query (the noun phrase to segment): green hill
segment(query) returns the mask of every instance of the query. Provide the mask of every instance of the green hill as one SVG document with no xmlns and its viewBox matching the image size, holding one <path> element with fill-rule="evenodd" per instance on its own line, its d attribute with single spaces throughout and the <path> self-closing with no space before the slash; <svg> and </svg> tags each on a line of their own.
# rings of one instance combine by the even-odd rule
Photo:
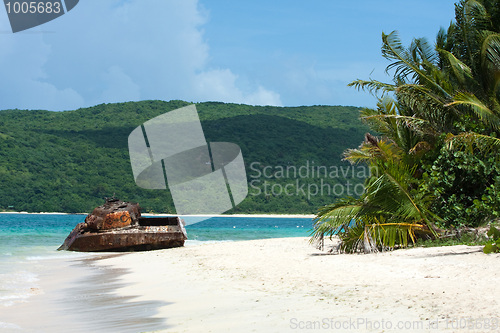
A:
<svg viewBox="0 0 500 333">
<path fill-rule="evenodd" d="M 133 129 L 155 116 L 191 104 L 183 101 L 143 101 L 103 105 L 64 112 L 13 110 L 0 111 L 0 210 L 30 211 L 87 212 L 102 202 L 103 197 L 115 194 L 119 199 L 139 202 L 145 212 L 176 212 L 168 191 L 140 189 L 134 182 L 127 148 L 128 136 Z M 355 169 L 341 160 L 343 150 L 359 146 L 367 129 L 358 119 L 359 109 L 354 107 L 330 106 L 284 107 L 254 106 L 209 102 L 196 104 L 207 141 L 232 142 L 241 146 L 250 185 L 248 197 L 231 213 L 314 213 L 319 206 L 332 202 L 336 197 L 346 195 L 348 182 L 352 185 L 350 192 L 354 192 L 354 185 L 362 183 L 363 170 Z M 319 194 L 314 194 L 315 187 L 311 184 L 316 184 Z"/>
</svg>

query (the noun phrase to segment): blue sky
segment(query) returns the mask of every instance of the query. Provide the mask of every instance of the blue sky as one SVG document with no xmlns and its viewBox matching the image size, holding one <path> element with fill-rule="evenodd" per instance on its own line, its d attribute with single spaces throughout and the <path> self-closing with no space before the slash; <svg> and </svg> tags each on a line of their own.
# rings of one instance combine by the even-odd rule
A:
<svg viewBox="0 0 500 333">
<path fill-rule="evenodd" d="M 0 108 L 68 110 L 105 103 L 158 99 L 163 100 L 180 99 L 192 102 L 217 101 L 262 105 L 298 106 L 303 105 L 339 105 L 374 106 L 374 97 L 345 86 L 356 78 L 389 80 L 384 71 L 388 62 L 380 56 L 381 33 L 398 30 L 406 45 L 414 37 L 426 37 L 433 42 L 440 27 L 447 27 L 454 16 L 454 0 L 379 0 L 338 1 L 334 0 L 251 0 L 82 0 L 72 11 L 55 20 L 24 32 L 11 33 L 5 9 L 0 8 Z"/>
</svg>

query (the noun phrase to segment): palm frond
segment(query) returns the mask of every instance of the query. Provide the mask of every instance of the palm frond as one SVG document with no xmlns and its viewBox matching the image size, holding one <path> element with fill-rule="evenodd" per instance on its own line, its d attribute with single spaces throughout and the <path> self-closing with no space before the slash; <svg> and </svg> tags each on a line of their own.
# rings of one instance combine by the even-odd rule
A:
<svg viewBox="0 0 500 333">
<path fill-rule="evenodd" d="M 411 56 L 407 50 L 405 50 L 396 31 L 394 31 L 388 35 L 382 34 L 383 45 L 382 48 L 382 55 L 387 59 L 395 61 L 386 68 L 386 73 L 395 68 L 395 77 L 400 78 L 400 80 L 406 83 L 420 81 L 427 83 L 442 93 L 445 97 L 450 97 L 447 91 L 446 91 L 422 70 L 417 64 L 412 61 Z M 421 83 L 423 82 L 416 82 Z"/>
<path fill-rule="evenodd" d="M 358 223 L 352 226 L 345 232 L 338 234 L 341 241 L 339 248 L 339 252 L 344 253 L 354 253 L 359 252 L 370 253 L 382 251 L 392 250 L 396 247 L 406 248 L 410 243 L 415 244 L 417 237 L 415 232 L 427 232 L 428 229 L 423 224 L 409 223 L 399 223 L 387 222 L 386 218 L 381 216 L 377 218 L 373 218 L 371 223 Z"/>
<path fill-rule="evenodd" d="M 358 149 L 348 149 L 343 153 L 344 159 L 345 160 L 351 162 L 352 164 L 356 164 L 360 162 L 367 162 L 367 163 L 373 160 L 374 159 L 374 155 L 372 149 L 368 148 L 363 143 L 362 146 Z"/>
<path fill-rule="evenodd" d="M 360 80 L 358 79 L 348 84 L 349 87 L 353 87 L 359 90 L 367 91 L 373 95 L 375 95 L 379 92 L 382 91 L 383 95 L 382 96 L 386 94 L 388 92 L 394 91 L 395 87 L 391 84 L 385 83 L 375 80 Z"/>
<path fill-rule="evenodd" d="M 473 79 L 472 70 L 463 62 L 456 58 L 454 54 L 446 50 L 442 49 L 437 49 L 441 56 L 446 62 L 454 77 L 460 84 L 465 84 L 467 79 Z"/>
<path fill-rule="evenodd" d="M 480 1 L 474 0 L 466 0 L 464 6 L 464 11 L 466 19 L 468 24 L 473 25 L 476 30 L 483 30 L 488 28 L 489 22 L 489 18 L 488 13 L 486 9 Z"/>
<path fill-rule="evenodd" d="M 371 142 L 367 139 L 371 136 L 368 133 L 366 136 L 367 140 L 357 149 L 348 149 L 344 154 L 344 159 L 354 164 L 361 162 L 366 162 L 375 166 L 384 164 L 388 161 L 394 162 L 400 160 L 401 149 L 392 142 L 387 140 L 378 140 L 375 142 Z"/>
<path fill-rule="evenodd" d="M 423 64 L 432 64 L 436 63 L 438 59 L 438 55 L 435 50 L 428 41 L 424 38 L 415 38 L 410 45 L 410 49 L 412 53 L 413 59 L 415 63 L 421 62 Z"/>
<path fill-rule="evenodd" d="M 454 96 L 454 101 L 444 106 L 449 106 L 460 105 L 468 107 L 475 115 L 479 119 L 488 126 L 495 130 L 495 131 L 500 129 L 500 117 L 478 98 L 474 95 L 470 93 L 464 92 L 459 92 Z"/>
<path fill-rule="evenodd" d="M 395 246 L 398 245 L 402 247 L 407 247 L 410 241 L 415 244 L 416 240 L 415 230 L 425 230 L 425 226 L 421 224 L 413 223 L 381 223 L 379 224 L 375 224 L 367 225 L 368 230 L 372 233 L 372 238 L 387 249 L 394 249 Z"/>
<path fill-rule="evenodd" d="M 483 66 L 489 65 L 493 67 L 496 72 L 500 71 L 500 34 L 494 33 L 495 34 L 490 34 L 484 39 L 481 52 L 483 55 Z"/>
<path fill-rule="evenodd" d="M 407 128 L 411 128 L 420 133 L 426 133 L 425 127 L 431 124 L 426 120 L 414 117 L 409 116 L 391 115 L 379 114 L 375 114 L 377 115 L 373 115 L 361 117 L 361 119 L 366 121 L 376 119 L 380 120 L 382 119 L 384 120 L 393 119 L 397 121 L 399 125 L 403 125 L 407 127 Z"/>
<path fill-rule="evenodd" d="M 386 137 L 395 137 L 397 134 L 397 124 L 395 120 L 376 116 L 383 115 L 399 115 L 395 102 L 392 98 L 386 97 L 378 100 L 377 107 L 376 109 L 370 109 L 366 108 L 361 110 L 360 115 L 360 119 L 367 124 L 377 132 Z"/>
<path fill-rule="evenodd" d="M 398 93 L 407 93 L 406 94 L 412 93 L 416 96 L 417 96 L 417 92 L 420 96 L 426 96 L 429 101 L 434 103 L 437 104 L 443 104 L 444 100 L 443 97 L 440 96 L 436 94 L 430 89 L 424 86 L 416 84 L 405 84 L 398 86 L 395 91 Z M 422 102 L 421 98 L 418 102 Z M 398 98 L 400 95 L 398 94 Z"/>
<path fill-rule="evenodd" d="M 489 152 L 493 151 L 497 152 L 500 151 L 500 139 L 495 137 L 481 134 L 473 132 L 467 132 L 456 135 L 450 135 L 446 138 L 445 142 L 447 143 L 446 147 L 452 150 L 457 149 L 461 149 L 465 148 L 472 152 L 474 149 L 478 149 L 484 152 Z"/>
<path fill-rule="evenodd" d="M 448 132 L 452 126 L 453 121 L 460 119 L 461 113 L 454 107 L 444 107 L 448 100 L 437 94 L 432 90 L 425 86 L 414 84 L 405 84 L 398 87 L 396 91 L 400 109 L 407 110 L 405 115 L 422 119 L 427 121 L 427 126 L 418 128 L 425 134 L 433 136 L 438 136 L 440 132 Z"/>
<path fill-rule="evenodd" d="M 336 203 L 324 206 L 318 212 L 314 221 L 310 242 L 312 243 L 320 241 L 325 236 L 331 236 L 339 232 L 339 230 L 343 227 L 347 228 L 352 221 L 359 216 L 359 214 L 363 206 L 362 200 L 349 197 L 338 200 Z"/>
</svg>

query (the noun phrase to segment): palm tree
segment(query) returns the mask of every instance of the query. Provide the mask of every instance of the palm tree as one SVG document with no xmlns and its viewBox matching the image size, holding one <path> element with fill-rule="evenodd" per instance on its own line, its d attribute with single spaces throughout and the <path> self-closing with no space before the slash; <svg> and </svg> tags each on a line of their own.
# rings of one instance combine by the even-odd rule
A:
<svg viewBox="0 0 500 333">
<path fill-rule="evenodd" d="M 451 24 L 447 32 L 440 30 L 434 49 L 423 39 L 414 39 L 409 48 L 403 46 L 396 32 L 382 35 L 382 55 L 393 62 L 387 67 L 387 72 L 393 72 L 393 84 L 370 80 L 356 80 L 349 85 L 368 91 L 377 96 L 379 102 L 376 109 L 363 109 L 360 117 L 383 137 L 379 140 L 368 134 L 360 148 L 346 151 L 345 158 L 353 163 L 366 162 L 377 171 L 366 181 L 366 192 L 359 198 L 347 198 L 322 208 L 318 212 L 311 241 L 322 240 L 325 235 L 339 234 L 341 241 L 340 250 L 347 252 L 363 250 L 367 252 L 399 246 L 407 246 L 409 240 L 414 241 L 418 234 L 437 236 L 437 230 L 432 223 L 441 219 L 429 210 L 432 196 L 422 189 L 422 158 L 430 158 L 437 155 L 443 146 L 450 148 L 468 146 L 470 150 L 500 148 L 500 140 L 495 136 L 500 128 L 500 0 L 463 0 L 456 4 L 456 24 Z"/>
<path fill-rule="evenodd" d="M 436 234 L 432 221 L 435 217 L 429 212 L 428 207 L 432 197 L 422 192 L 416 191 L 415 168 L 406 162 L 406 157 L 403 150 L 393 142 L 386 140 L 380 140 L 367 133 L 364 144 L 358 149 L 352 149 L 345 152 L 346 159 L 354 163 L 361 162 L 368 162 L 373 175 L 366 181 L 366 192 L 359 198 L 347 198 L 322 208 L 317 215 L 312 241 L 321 241 L 325 235 L 340 234 L 342 242 L 339 249 L 343 252 L 352 252 L 363 251 L 367 253 L 382 250 L 392 249 L 398 246 L 406 247 L 410 241 L 415 242 L 417 236 L 431 236 Z"/>
<path fill-rule="evenodd" d="M 461 143 L 477 144 L 481 147 L 500 147 L 500 140 L 490 134 L 500 130 L 500 0 L 463 0 L 456 4 L 456 23 L 452 23 L 447 32 L 440 30 L 434 50 L 424 39 L 414 39 L 409 48 L 404 48 L 396 32 L 382 35 L 382 55 L 393 62 L 387 67 L 387 72 L 394 70 L 393 84 L 387 84 L 372 80 L 355 80 L 349 85 L 375 93 L 380 92 L 384 95 L 391 93 L 395 96 L 401 114 L 393 117 L 411 117 L 407 121 L 415 125 L 415 129 L 428 132 L 434 138 L 447 134 L 450 145 Z M 378 115 L 383 118 L 388 115 Z"/>
<path fill-rule="evenodd" d="M 467 127 L 465 131 L 448 139 L 450 145 L 466 143 L 469 147 L 474 146 L 481 149 L 496 147 L 500 147 L 500 139 L 489 133 L 498 133 L 500 129 L 500 0 L 485 0 L 481 1 L 471 0 L 462 0 L 456 7 L 456 24 L 452 24 L 438 46 L 451 58 L 450 67 L 463 78 L 451 101 L 447 106 L 460 107 L 476 121 L 473 128 Z"/>
<path fill-rule="evenodd" d="M 418 191 L 420 184 L 416 176 L 419 172 L 421 158 L 430 146 L 412 131 L 413 127 L 417 122 L 399 114 L 395 101 L 389 98 L 384 98 L 379 101 L 377 110 L 364 109 L 361 116 L 373 128 L 385 136 L 381 140 L 367 133 L 364 142 L 358 149 L 349 149 L 344 153 L 345 159 L 353 163 L 368 163 L 372 174 L 365 184 L 365 193 L 359 198 L 347 198 L 322 208 L 318 211 L 311 242 L 322 241 L 325 235 L 330 236 L 338 233 L 342 241 L 339 249 L 343 252 L 351 252 L 364 251 L 365 253 L 407 246 L 409 241 L 414 242 L 418 236 L 432 237 L 437 235 L 433 222 L 439 218 L 431 213 L 428 208 L 432 200 L 432 195 Z"/>
<path fill-rule="evenodd" d="M 372 80 L 368 81 L 358 80 L 350 84 L 360 89 L 365 89 L 374 94 L 381 93 L 376 109 L 362 109 L 360 118 L 383 138 L 379 139 L 367 134 L 365 141 L 360 148 L 345 151 L 345 159 L 353 163 L 365 162 L 375 171 L 365 184 L 365 194 L 358 199 L 350 198 L 322 208 L 317 215 L 312 241 L 321 240 L 324 235 L 331 235 L 338 232 L 342 241 L 340 249 L 345 252 L 365 251 L 369 252 L 408 245 L 409 241 L 415 242 L 417 235 L 437 236 L 436 229 L 432 223 L 440 219 L 428 210 L 432 199 L 430 195 L 420 191 L 421 160 L 425 153 L 434 149 L 442 139 L 441 134 L 452 128 L 454 121 L 458 116 L 458 111 L 454 114 L 446 111 L 443 106 L 451 97 L 450 93 L 436 84 L 433 78 L 441 72 L 435 70 L 437 57 L 423 39 L 414 40 L 409 49 L 403 47 L 395 31 L 388 35 L 382 34 L 383 45 L 382 52 L 385 57 L 393 61 L 387 71 L 394 70 L 393 85 Z"/>
</svg>

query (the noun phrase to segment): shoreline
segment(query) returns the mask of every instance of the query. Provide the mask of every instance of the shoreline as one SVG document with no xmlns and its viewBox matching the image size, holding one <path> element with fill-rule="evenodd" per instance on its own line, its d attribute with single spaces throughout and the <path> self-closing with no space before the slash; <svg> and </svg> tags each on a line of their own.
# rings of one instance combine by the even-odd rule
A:
<svg viewBox="0 0 500 333">
<path fill-rule="evenodd" d="M 254 218 L 312 218 L 316 216 L 313 214 L 233 214 L 229 215 L 217 214 L 209 215 L 211 214 L 201 215 L 185 215 L 163 214 L 152 214 L 146 213 L 140 215 L 145 216 L 178 216 L 182 218 L 185 217 L 190 217 L 194 218 L 201 217 L 210 217 L 208 218 L 217 217 L 233 217 Z"/>
<path fill-rule="evenodd" d="M 316 216 L 313 214 L 233 214 L 227 215 L 221 214 L 189 215 L 177 215 L 173 214 L 149 213 L 144 213 L 140 216 L 160 216 L 165 217 L 169 216 L 190 217 L 210 217 L 208 218 L 217 217 L 246 217 L 253 218 L 251 217 L 260 218 L 313 218 Z M 26 212 L 20 211 L 22 212 L 0 212 L 0 214 L 18 214 L 41 215 L 88 215 L 88 213 L 72 213 L 50 212 L 40 212 L 36 213 Z"/>
<path fill-rule="evenodd" d="M 154 251 L 119 253 L 89 253 L 82 258 L 61 258 L 41 261 L 45 271 L 40 276 L 39 287 L 27 302 L 4 308 L 0 313 L 0 328 L 22 328 L 18 332 L 45 331 L 49 332 L 84 331 L 144 331 L 167 332 L 276 331 L 280 332 L 325 329 L 333 331 L 372 332 L 426 332 L 430 331 L 493 332 L 497 330 L 457 329 L 455 320 L 467 319 L 500 321 L 499 315 L 495 310 L 500 304 L 497 296 L 500 292 L 500 254 L 483 254 L 480 246 L 420 247 L 373 254 L 332 254 L 327 251 L 339 240 L 325 239 L 325 251 L 310 245 L 308 237 L 291 237 L 225 242 L 214 242 Z M 390 322 L 393 328 L 375 329 L 370 325 Z M 417 325 L 410 329 L 395 329 L 398 323 Z M 339 329 L 333 325 L 352 325 L 347 329 Z M 30 313 L 30 322 L 25 321 L 25 313 Z M 124 326 L 128 321 L 134 328 Z"/>
<path fill-rule="evenodd" d="M 0 212 L 0 214 L 17 214 L 36 215 L 89 215 L 86 213 L 70 213 L 52 212 L 35 212 L 37 213 L 21 211 L 20 212 L 14 211 L 3 211 L 5 212 Z"/>
<path fill-rule="evenodd" d="M 124 254 L 107 254 L 87 253 L 83 258 L 55 258 L 41 261 L 36 265 L 43 265 L 44 269 L 38 272 L 38 278 L 35 286 L 30 288 L 31 294 L 26 300 L 17 302 L 8 306 L 0 306 L 0 331 L 5 332 L 88 332 L 124 332 L 155 331 L 165 327 L 163 319 L 157 319 L 153 317 L 163 302 L 149 301 L 137 301 L 134 296 L 121 296 L 116 291 L 123 286 L 121 282 L 121 276 L 127 274 L 128 270 L 95 263 L 101 260 L 118 257 Z M 25 320 L 29 313 L 29 321 Z"/>
</svg>

